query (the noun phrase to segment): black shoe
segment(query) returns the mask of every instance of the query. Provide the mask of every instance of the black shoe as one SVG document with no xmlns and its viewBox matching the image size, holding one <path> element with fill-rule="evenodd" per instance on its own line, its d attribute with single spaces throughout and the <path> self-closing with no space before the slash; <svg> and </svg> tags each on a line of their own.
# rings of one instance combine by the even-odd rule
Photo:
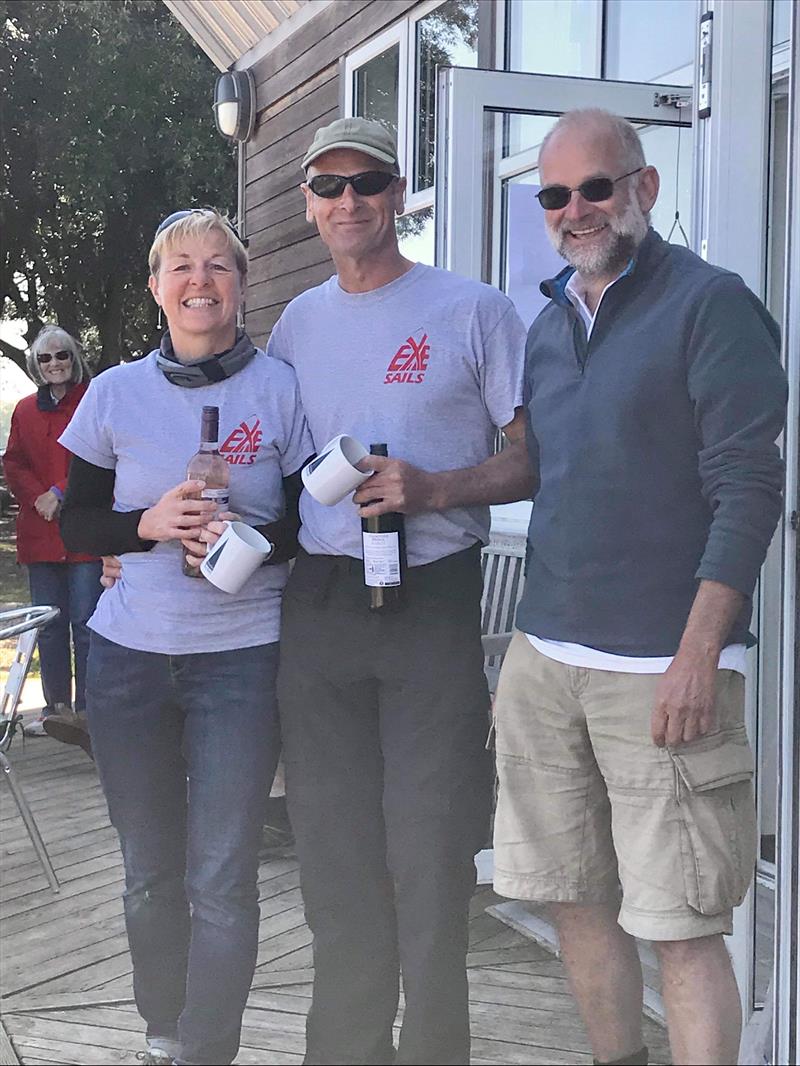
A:
<svg viewBox="0 0 800 1066">
<path fill-rule="evenodd" d="M 75 713 L 55 714 L 47 715 L 43 721 L 43 728 L 47 735 L 63 743 L 81 747 L 88 756 L 93 759 L 91 742 L 86 714 L 82 712 Z"/>
</svg>

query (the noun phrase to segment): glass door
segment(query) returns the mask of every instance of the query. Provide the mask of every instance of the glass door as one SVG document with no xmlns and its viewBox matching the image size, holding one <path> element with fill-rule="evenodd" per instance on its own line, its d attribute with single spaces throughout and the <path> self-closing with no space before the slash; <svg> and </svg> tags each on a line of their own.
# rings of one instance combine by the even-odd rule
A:
<svg viewBox="0 0 800 1066">
<path fill-rule="evenodd" d="M 665 237 L 671 230 L 677 208 L 679 218 L 671 239 L 691 240 L 691 190 L 693 143 L 691 123 L 691 91 L 688 87 L 452 68 L 440 72 L 438 94 L 436 262 L 441 266 L 499 286 L 511 296 L 527 325 L 544 301 L 538 294 L 538 283 L 563 265 L 551 248 L 545 232 L 543 215 L 534 197 L 538 187 L 538 149 L 545 135 L 563 112 L 579 107 L 601 107 L 627 117 L 639 128 L 649 160 L 660 169 L 662 188 L 653 216 L 654 224 Z"/>
<path fill-rule="evenodd" d="M 800 848 L 800 718 L 795 704 L 800 667 L 797 576 L 798 390 L 800 239 L 800 179 L 790 165 L 800 141 L 800 43 L 800 5 L 788 1 L 714 4 L 712 0 L 686 4 L 687 19 L 713 7 L 714 58 L 708 112 L 698 121 L 688 86 L 455 68 L 440 69 L 437 90 L 436 209 L 436 264 L 497 286 L 511 297 L 527 325 L 543 305 L 538 283 L 562 267 L 545 234 L 543 214 L 534 198 L 538 185 L 538 152 L 544 136 L 561 114 L 573 108 L 600 107 L 623 115 L 638 127 L 648 160 L 661 172 L 661 193 L 652 217 L 655 228 L 673 243 L 684 242 L 709 261 L 737 272 L 769 308 L 784 330 L 784 357 L 790 384 L 790 410 L 783 447 L 787 463 L 786 508 L 756 590 L 753 626 L 760 644 L 748 654 L 747 727 L 757 758 L 756 796 L 761 840 L 754 888 L 735 913 L 734 935 L 727 941 L 742 996 L 745 1026 L 742 1061 L 770 1061 L 770 1031 L 774 1032 L 772 1063 L 795 1061 L 800 1041 L 800 908 L 797 871 Z M 637 77 L 665 67 L 654 60 L 639 64 L 650 46 L 651 4 L 624 7 L 610 0 L 608 9 L 629 19 L 617 28 L 628 33 L 637 10 L 644 20 L 625 64 L 601 62 L 590 49 L 591 40 L 520 35 L 519 16 L 533 12 L 525 0 L 510 0 L 507 48 L 542 40 L 572 57 L 575 73 Z M 494 509 L 501 533 L 524 535 L 530 504 Z M 598 0 L 574 0 L 584 5 L 586 17 L 569 24 L 585 30 Z M 674 70 L 670 82 L 690 79 L 688 71 Z M 533 920 L 539 939 L 548 939 L 541 919 Z M 693 77 L 697 85 L 702 72 L 696 56 Z M 650 1005 L 658 1009 L 658 996 L 651 992 Z M 531 62 L 547 65 L 546 53 Z"/>
<path fill-rule="evenodd" d="M 662 190 L 652 215 L 654 226 L 663 236 L 689 245 L 692 231 L 693 130 L 690 87 L 606 81 L 591 79 L 450 68 L 439 72 L 438 101 L 436 217 L 437 265 L 494 285 L 509 295 L 527 326 L 546 303 L 538 288 L 541 281 L 560 271 L 565 264 L 551 246 L 544 227 L 544 214 L 534 196 L 539 187 L 538 154 L 544 137 L 565 110 L 596 106 L 621 114 L 637 125 L 648 161 L 659 169 Z M 554 943 L 555 935 L 543 913 L 514 902 L 494 908 L 498 916 L 527 929 L 539 942 Z M 524 541 L 531 503 L 519 503 L 493 509 L 492 534 Z M 661 1013 L 657 967 L 649 945 L 640 946 L 647 982 L 646 1005 Z M 481 877 L 489 879 L 492 852 L 483 852 L 478 862 Z"/>
<path fill-rule="evenodd" d="M 681 86 L 453 68 L 440 71 L 437 103 L 436 264 L 495 285 L 510 296 L 527 326 L 545 303 L 538 284 L 565 265 L 552 248 L 545 232 L 544 216 L 534 196 L 538 189 L 538 149 L 548 131 L 566 110 L 583 107 L 601 107 L 622 114 L 637 125 L 649 159 L 661 172 L 662 188 L 652 219 L 662 235 L 689 242 L 691 233 L 691 196 L 693 145 L 691 88 Z M 493 509 L 493 527 L 500 535 L 524 536 L 531 505 L 523 503 Z"/>
</svg>

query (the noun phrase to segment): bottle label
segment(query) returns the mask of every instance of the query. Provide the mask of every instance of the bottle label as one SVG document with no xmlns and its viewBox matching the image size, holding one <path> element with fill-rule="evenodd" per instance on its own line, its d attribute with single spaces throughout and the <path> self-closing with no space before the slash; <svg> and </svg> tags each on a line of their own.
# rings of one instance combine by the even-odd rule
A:
<svg viewBox="0 0 800 1066">
<path fill-rule="evenodd" d="M 399 536 L 397 532 L 375 533 L 362 532 L 365 584 L 369 587 L 394 587 L 401 585 Z"/>
<path fill-rule="evenodd" d="M 212 500 L 217 504 L 218 511 L 224 511 L 228 509 L 229 503 L 229 488 L 207 488 L 201 491 L 201 499 Z"/>
</svg>

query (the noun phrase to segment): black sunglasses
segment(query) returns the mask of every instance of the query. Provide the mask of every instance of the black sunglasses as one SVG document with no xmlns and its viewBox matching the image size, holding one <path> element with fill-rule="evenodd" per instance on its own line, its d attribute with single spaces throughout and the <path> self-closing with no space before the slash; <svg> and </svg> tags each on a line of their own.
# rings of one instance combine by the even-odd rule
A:
<svg viewBox="0 0 800 1066">
<path fill-rule="evenodd" d="M 643 170 L 642 166 L 615 179 L 611 179 L 607 177 L 599 177 L 588 179 L 575 188 L 570 188 L 564 185 L 553 185 L 542 188 L 536 195 L 542 207 L 546 210 L 557 210 L 566 207 L 570 201 L 573 192 L 578 191 L 584 200 L 591 203 L 601 202 L 611 198 L 616 183 Z"/>
<path fill-rule="evenodd" d="M 314 194 L 323 198 L 338 198 L 343 194 L 347 185 L 351 185 L 356 195 L 368 197 L 376 195 L 386 190 L 391 183 L 396 179 L 397 175 L 384 171 L 368 171 L 349 176 L 345 176 L 333 174 L 317 174 L 308 181 L 308 186 Z"/>
<path fill-rule="evenodd" d="M 60 350 L 52 354 L 48 353 L 42 353 L 37 356 L 37 362 L 40 364 L 49 364 L 53 358 L 61 362 L 67 361 L 72 358 L 72 352 L 65 350 Z"/>
</svg>

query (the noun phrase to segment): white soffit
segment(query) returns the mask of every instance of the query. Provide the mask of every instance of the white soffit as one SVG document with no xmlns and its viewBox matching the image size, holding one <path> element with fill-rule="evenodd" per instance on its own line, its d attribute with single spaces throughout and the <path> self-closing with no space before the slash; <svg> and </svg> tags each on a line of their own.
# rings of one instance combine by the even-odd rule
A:
<svg viewBox="0 0 800 1066">
<path fill-rule="evenodd" d="M 305 0 L 164 0 L 165 4 L 220 70 L 227 70 L 235 64 L 247 53 L 255 49 L 278 28 L 285 30 L 279 36 L 284 36 L 296 27 L 290 24 L 305 22 L 310 14 L 315 13 L 319 5 Z"/>
</svg>

